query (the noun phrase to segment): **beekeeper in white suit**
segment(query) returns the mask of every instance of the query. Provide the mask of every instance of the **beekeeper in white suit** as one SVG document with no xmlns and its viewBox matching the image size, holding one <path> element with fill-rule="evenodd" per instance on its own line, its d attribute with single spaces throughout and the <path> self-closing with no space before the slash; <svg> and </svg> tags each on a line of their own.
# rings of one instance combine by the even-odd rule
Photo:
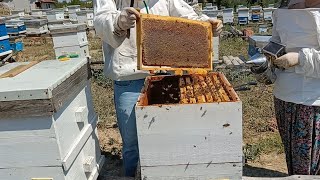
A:
<svg viewBox="0 0 320 180">
<path fill-rule="evenodd" d="M 215 35 L 219 35 L 222 27 L 221 21 L 217 20 L 212 20 L 205 16 L 198 16 L 190 6 L 183 0 L 149 0 L 145 1 L 139 0 L 94 0 L 95 13 L 94 24 L 97 34 L 103 41 L 104 58 L 105 62 L 104 72 L 106 76 L 114 80 L 114 99 L 118 123 L 123 142 L 123 149 L 122 153 L 126 176 L 134 176 L 139 158 L 134 107 L 143 85 L 145 77 L 149 75 L 149 71 L 141 71 L 137 70 L 137 58 L 136 35 L 135 21 L 139 17 L 139 13 L 135 8 L 139 8 L 141 13 L 148 13 L 156 15 L 181 17 L 191 19 L 211 22 Z"/>
<path fill-rule="evenodd" d="M 275 83 L 274 93 L 275 99 L 274 99 L 276 115 L 279 131 L 284 144 L 289 175 L 297 174 L 306 175 L 317 175 L 320 171 L 320 50 L 320 8 L 320 0 L 292 0 L 289 4 L 289 10 L 285 9 L 276 10 L 274 14 L 274 24 L 272 40 L 286 45 L 287 54 L 275 60 L 274 64 L 281 68 L 277 70 L 277 79 Z"/>
</svg>

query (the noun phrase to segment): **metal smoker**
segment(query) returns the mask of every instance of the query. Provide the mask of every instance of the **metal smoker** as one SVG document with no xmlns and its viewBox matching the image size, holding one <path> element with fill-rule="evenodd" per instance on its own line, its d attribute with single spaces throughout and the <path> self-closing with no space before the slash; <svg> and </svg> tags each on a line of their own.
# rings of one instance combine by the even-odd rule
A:
<svg viewBox="0 0 320 180">
<path fill-rule="evenodd" d="M 271 41 L 266 45 L 266 46 L 262 48 L 262 52 L 265 56 L 267 60 L 261 64 L 260 65 L 256 65 L 251 67 L 251 70 L 255 75 L 258 82 L 263 83 L 267 85 L 272 84 L 274 83 L 277 77 L 276 78 L 275 69 L 277 68 L 273 63 L 274 60 L 283 55 L 286 54 L 285 47 L 285 45 Z"/>
</svg>

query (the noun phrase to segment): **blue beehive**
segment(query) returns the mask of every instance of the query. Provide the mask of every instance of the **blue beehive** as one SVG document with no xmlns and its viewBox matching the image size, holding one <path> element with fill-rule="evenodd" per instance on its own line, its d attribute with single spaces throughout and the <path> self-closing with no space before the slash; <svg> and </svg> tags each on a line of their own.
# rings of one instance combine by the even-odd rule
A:
<svg viewBox="0 0 320 180">
<path fill-rule="evenodd" d="M 238 24 L 243 25 L 244 25 L 248 24 L 248 17 L 238 17 Z"/>
<path fill-rule="evenodd" d="M 5 36 L 9 35 L 7 33 L 5 22 L 5 18 L 0 18 L 0 37 Z"/>
<path fill-rule="evenodd" d="M 16 42 L 12 42 L 10 43 L 11 49 L 12 50 L 18 52 L 23 51 L 23 49 L 24 45 L 22 41 L 18 41 Z"/>
<path fill-rule="evenodd" d="M 260 21 L 260 15 L 256 14 L 252 14 L 252 21 Z"/>
<path fill-rule="evenodd" d="M 9 40 L 9 36 L 3 36 L 1 37 L 0 38 L 0 56 L 4 55 L 5 54 L 9 54 L 5 52 L 11 51 L 11 48 Z"/>
<path fill-rule="evenodd" d="M 17 20 L 10 20 L 6 22 L 6 27 L 8 34 L 21 34 L 26 33 L 26 27 L 23 21 Z"/>
</svg>

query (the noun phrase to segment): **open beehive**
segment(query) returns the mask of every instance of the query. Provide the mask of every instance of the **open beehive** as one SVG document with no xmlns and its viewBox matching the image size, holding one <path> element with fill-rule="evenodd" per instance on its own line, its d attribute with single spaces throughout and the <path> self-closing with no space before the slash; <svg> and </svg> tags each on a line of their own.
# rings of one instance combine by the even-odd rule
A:
<svg viewBox="0 0 320 180">
<path fill-rule="evenodd" d="M 232 102 L 239 101 L 238 97 L 231 85 L 222 73 L 211 73 L 204 75 L 196 74 L 192 75 L 176 76 L 153 76 L 147 77 L 145 85 L 141 96 L 139 100 L 139 105 L 143 106 L 165 104 L 192 104 L 203 103 L 226 102 Z"/>
<path fill-rule="evenodd" d="M 242 103 L 230 84 L 222 73 L 206 72 L 212 69 L 212 34 L 211 25 L 204 22 L 192 21 L 179 18 L 152 16 L 154 15 L 141 15 L 138 25 L 138 33 L 137 37 L 138 47 L 138 67 L 143 70 L 172 70 L 178 72 L 187 71 L 188 75 L 148 76 L 146 80 L 135 109 L 142 179 L 232 179 L 236 180 L 241 179 L 242 171 Z"/>
</svg>

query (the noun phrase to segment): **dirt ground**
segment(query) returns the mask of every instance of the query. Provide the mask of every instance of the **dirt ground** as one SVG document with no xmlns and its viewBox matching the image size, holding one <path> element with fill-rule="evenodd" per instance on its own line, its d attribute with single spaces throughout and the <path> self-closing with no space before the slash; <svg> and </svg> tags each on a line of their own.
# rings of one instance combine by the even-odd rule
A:
<svg viewBox="0 0 320 180">
<path fill-rule="evenodd" d="M 243 103 L 243 138 L 245 154 L 247 161 L 244 171 L 244 175 L 255 177 L 273 177 L 286 176 L 286 167 L 283 149 L 275 121 L 273 105 L 272 86 L 266 86 L 260 84 L 251 87 L 251 90 L 238 93 Z M 102 152 L 107 158 L 99 180 L 112 179 L 122 179 L 122 172 L 121 149 L 122 144 L 121 139 L 116 121 L 116 115 L 114 110 L 112 81 L 104 77 L 101 70 L 98 68 L 93 72 L 92 87 L 92 91 L 95 109 L 99 115 L 100 119 L 98 130 L 101 148 Z M 51 38 L 42 38 L 38 39 L 32 38 L 25 38 L 25 51 L 15 54 L 16 61 L 45 60 L 55 58 L 52 41 Z M 226 55 L 239 56 L 247 53 L 247 43 L 239 38 L 232 38 L 222 41 L 220 48 L 221 49 L 220 56 Z M 236 86 L 255 80 L 248 72 L 242 72 L 234 70 L 225 70 L 224 72 L 231 83 Z M 97 38 L 89 36 L 89 41 L 90 53 L 93 61 L 102 61 L 101 41 Z M 131 178 L 124 178 L 129 180 Z"/>
</svg>

